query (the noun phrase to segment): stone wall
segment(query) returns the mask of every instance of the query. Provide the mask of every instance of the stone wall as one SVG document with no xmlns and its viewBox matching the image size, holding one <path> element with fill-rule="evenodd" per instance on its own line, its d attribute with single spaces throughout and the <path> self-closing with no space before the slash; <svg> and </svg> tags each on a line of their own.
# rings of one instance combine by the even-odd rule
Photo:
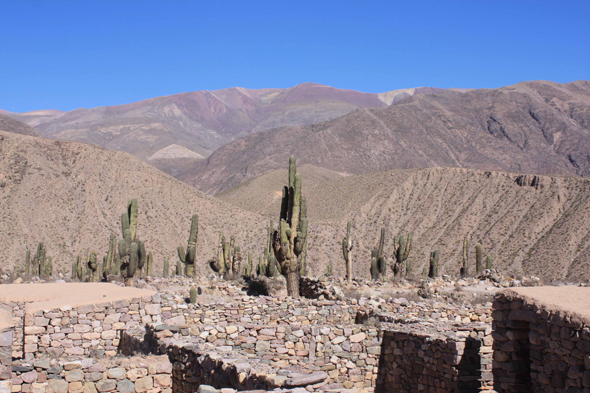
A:
<svg viewBox="0 0 590 393">
<path fill-rule="evenodd" d="M 26 360 L 30 360 L 47 356 L 56 357 L 72 355 L 85 356 L 116 356 L 121 332 L 135 326 L 161 322 L 160 296 L 157 294 L 153 296 L 139 297 L 91 305 L 83 305 L 75 307 L 67 306 L 49 310 L 29 310 L 25 304 L 15 304 L 13 310 L 13 316 L 23 315 L 24 323 L 24 345 L 16 341 L 12 351 Z"/>
<path fill-rule="evenodd" d="M 379 364 L 379 373 L 375 391 L 384 393 L 393 391 L 398 392 L 412 392 L 416 391 L 433 392 L 474 392 L 491 389 L 493 384 L 492 367 L 492 345 L 491 328 L 486 324 L 473 326 L 466 325 L 458 329 L 464 329 L 444 335 L 438 334 L 426 334 L 398 331 L 384 331 L 383 336 L 383 342 Z"/>
<path fill-rule="evenodd" d="M 493 321 L 494 353 L 493 370 L 495 381 L 495 389 L 499 392 L 583 392 L 590 391 L 590 326 L 586 320 L 572 313 L 556 309 L 547 308 L 542 304 L 513 291 L 506 291 L 496 296 L 493 306 Z"/>
<path fill-rule="evenodd" d="M 115 391 L 125 393 L 140 393 L 150 391 L 155 391 L 165 393 L 172 393 L 172 366 L 166 356 L 152 356 L 147 358 L 132 358 L 124 359 L 106 358 L 100 361 L 90 358 L 83 358 L 77 361 L 39 360 L 29 363 L 23 363 L 14 366 L 9 392 L 16 393 L 40 393 L 44 392 L 53 393 L 91 393 Z"/>
</svg>

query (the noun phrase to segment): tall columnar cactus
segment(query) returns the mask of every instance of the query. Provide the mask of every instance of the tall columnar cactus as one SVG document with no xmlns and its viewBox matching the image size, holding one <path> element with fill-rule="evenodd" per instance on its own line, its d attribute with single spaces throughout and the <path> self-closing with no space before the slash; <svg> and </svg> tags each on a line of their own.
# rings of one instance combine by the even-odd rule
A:
<svg viewBox="0 0 590 393">
<path fill-rule="evenodd" d="M 374 282 L 380 279 L 380 276 L 378 267 L 377 260 L 374 256 L 372 256 L 371 261 L 371 269 L 370 269 L 372 281 Z"/>
<path fill-rule="evenodd" d="M 353 241 L 351 236 L 352 230 L 352 225 L 351 221 L 348 221 L 347 226 L 347 231 L 345 236 L 342 241 L 342 247 L 343 255 L 346 265 L 347 282 L 350 286 L 352 279 L 352 250 L 354 246 Z"/>
<path fill-rule="evenodd" d="M 167 278 L 169 275 L 169 260 L 167 259 L 164 260 L 163 273 L 163 277 Z"/>
<path fill-rule="evenodd" d="M 379 278 L 383 280 L 386 276 L 387 271 L 386 267 L 386 260 L 384 255 L 384 251 L 385 237 L 386 232 L 385 228 L 381 228 L 381 232 L 379 241 L 377 246 L 374 251 L 375 251 L 373 256 L 377 259 L 377 266 L 379 273 Z"/>
<path fill-rule="evenodd" d="M 97 255 L 95 252 L 91 252 L 90 255 L 88 263 L 88 267 L 89 271 L 88 281 L 91 282 L 98 281 L 98 268 Z"/>
<path fill-rule="evenodd" d="M 143 244 L 137 237 L 137 220 L 138 204 L 137 199 L 133 198 L 128 203 L 126 212 L 121 215 L 121 221 L 123 238 L 119 241 L 118 248 L 120 259 L 120 271 L 125 281 L 125 286 L 132 286 L 134 277 L 137 271 L 138 267 L 144 265 L 146 256 Z"/>
<path fill-rule="evenodd" d="M 119 255 L 117 251 L 117 240 L 114 235 L 110 235 L 109 242 L 109 248 L 106 256 L 105 271 L 103 272 L 106 277 L 111 274 L 115 275 L 119 275 Z"/>
<path fill-rule="evenodd" d="M 288 295 L 292 297 L 299 297 L 299 286 L 301 265 L 302 261 L 300 257 L 306 246 L 308 221 L 306 215 L 306 202 L 301 191 L 301 178 L 300 174 L 296 173 L 296 161 L 294 157 L 291 157 L 289 163 L 289 177 L 288 186 L 284 186 L 281 209 L 279 227 L 273 234 L 273 250 L 282 273 L 286 278 Z"/>
<path fill-rule="evenodd" d="M 184 275 L 183 274 L 182 268 L 182 264 L 180 260 L 178 260 L 176 264 L 175 275 L 180 276 Z"/>
<path fill-rule="evenodd" d="M 79 256 L 77 256 L 76 259 L 73 260 L 72 264 L 71 275 L 71 279 L 74 280 L 78 278 L 78 272 Z"/>
<path fill-rule="evenodd" d="M 178 246 L 178 253 L 180 261 L 185 264 L 185 271 L 187 276 L 191 277 L 195 275 L 196 248 L 197 239 L 198 235 L 198 215 L 196 214 L 192 216 L 187 249 L 185 254 L 183 246 Z"/>
<path fill-rule="evenodd" d="M 31 271 L 31 264 L 30 251 L 27 247 L 26 251 L 25 262 L 25 275 L 28 276 L 30 275 Z"/>
<path fill-rule="evenodd" d="M 44 277 L 49 278 L 53 275 L 53 269 L 52 258 L 50 255 L 47 259 L 44 270 Z"/>
<path fill-rule="evenodd" d="M 407 259 L 411 249 L 412 233 L 407 233 L 407 242 L 403 235 L 397 236 L 394 237 L 394 251 L 393 255 L 394 263 L 392 267 L 393 272 L 395 277 L 400 277 L 403 273 L 403 269 L 404 263 Z"/>
<path fill-rule="evenodd" d="M 483 257 L 482 252 L 482 248 L 481 244 L 478 243 L 476 246 L 476 271 L 477 275 L 480 275 L 482 273 L 483 267 L 482 259 Z"/>
<path fill-rule="evenodd" d="M 153 274 L 153 256 L 152 251 L 150 251 L 147 256 L 146 267 L 146 276 L 152 276 Z"/>
<path fill-rule="evenodd" d="M 189 293 L 190 302 L 191 304 L 195 304 L 196 302 L 197 290 L 193 287 L 191 287 Z"/>
<path fill-rule="evenodd" d="M 492 257 L 489 255 L 487 255 L 486 258 L 486 269 L 491 270 L 492 268 Z"/>
<path fill-rule="evenodd" d="M 32 263 L 32 274 L 43 278 L 45 275 L 45 273 L 46 251 L 42 242 L 39 242 L 38 245 L 37 250 L 33 258 Z"/>
<path fill-rule="evenodd" d="M 464 278 L 468 276 L 468 261 L 467 263 L 468 257 L 468 244 L 467 237 L 465 237 L 463 243 L 463 250 L 462 267 L 460 271 L 460 275 L 463 279 Z"/>
<path fill-rule="evenodd" d="M 257 276 L 266 276 L 267 274 L 267 266 L 265 263 L 262 255 L 259 256 L 259 261 L 257 265 L 256 272 Z"/>
<path fill-rule="evenodd" d="M 430 253 L 429 266 L 429 271 L 428 276 L 431 278 L 435 278 L 439 276 L 438 270 L 439 254 L 439 250 L 435 250 Z"/>
<path fill-rule="evenodd" d="M 248 255 L 248 262 L 244 269 L 244 276 L 248 278 L 252 277 L 253 273 L 253 267 L 252 256 L 250 252 Z"/>
</svg>

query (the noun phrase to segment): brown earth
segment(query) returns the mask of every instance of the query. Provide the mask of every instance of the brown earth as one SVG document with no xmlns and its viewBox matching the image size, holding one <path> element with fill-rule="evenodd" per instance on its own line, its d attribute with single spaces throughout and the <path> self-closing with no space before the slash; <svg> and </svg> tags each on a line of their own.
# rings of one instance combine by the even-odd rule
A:
<svg viewBox="0 0 590 393">
<path fill-rule="evenodd" d="M 246 252 L 255 245 L 262 244 L 265 234 L 265 221 L 258 215 L 238 208 L 209 196 L 180 182 L 126 153 L 109 151 L 81 143 L 57 141 L 49 139 L 0 132 L 0 174 L 4 174 L 6 184 L 0 191 L 0 261 L 4 269 L 24 262 L 26 247 L 34 253 L 38 242 L 44 242 L 48 255 L 53 257 L 54 272 L 63 267 L 69 270 L 75 255 L 91 250 L 99 253 L 99 261 L 107 252 L 110 233 L 120 238 L 120 218 L 129 199 L 135 197 L 139 200 L 138 237 L 146 242 L 146 250 L 153 251 L 156 271 L 160 274 L 164 258 L 169 258 L 171 267 L 178 261 L 176 249 L 179 245 L 187 246 L 191 215 L 199 213 L 199 227 L 197 257 L 199 262 L 198 269 L 206 274 L 205 261 L 216 254 L 219 232 L 236 236 L 237 242 Z"/>
<path fill-rule="evenodd" d="M 198 91 L 154 98 L 124 105 L 100 107 L 88 109 L 82 108 L 67 112 L 48 110 L 23 113 L 3 113 L 34 126 L 41 135 L 51 138 L 89 143 L 100 147 L 128 152 L 141 159 L 145 160 L 171 145 L 178 145 L 207 157 L 213 150 L 245 135 L 276 127 L 311 124 L 339 117 L 358 108 L 371 107 L 382 107 L 412 95 L 442 90 L 431 88 L 418 88 L 375 94 L 335 88 L 312 83 L 304 83 L 294 87 L 285 89 L 254 89 L 234 88 L 212 91 Z M 162 160 L 149 162 L 159 168 L 166 169 L 173 165 Z M 176 173 L 174 169 L 168 169 L 167 173 Z"/>
<path fill-rule="evenodd" d="M 287 127 L 264 131 L 237 140 L 219 149 L 182 179 L 208 193 L 217 194 L 277 168 L 286 167 L 289 156 L 295 155 L 301 165 L 310 164 L 343 173 L 358 174 L 400 168 L 418 168 L 442 166 L 542 174 L 575 175 L 590 176 L 590 81 L 578 81 L 565 84 L 538 81 L 521 83 L 497 89 L 482 89 L 463 92 L 447 90 L 433 94 L 414 95 L 386 108 L 360 109 L 340 118 L 308 126 Z"/>
<path fill-rule="evenodd" d="M 26 311 L 32 313 L 39 310 L 50 310 L 66 306 L 75 307 L 86 305 L 96 304 L 121 300 L 129 300 L 133 298 L 154 295 L 157 291 L 130 287 L 123 287 L 109 283 L 40 283 L 36 284 L 8 284 L 0 285 L 0 303 L 21 302 L 27 302 Z"/>
<path fill-rule="evenodd" d="M 444 274 L 457 275 L 461 264 L 463 239 L 467 237 L 469 245 L 468 261 L 471 272 L 475 272 L 475 246 L 479 241 L 483 246 L 484 255 L 492 255 L 494 266 L 507 273 L 536 275 L 548 282 L 553 279 L 577 281 L 590 279 L 590 196 L 590 179 L 577 177 L 537 176 L 456 168 L 432 168 L 426 169 L 397 170 L 344 177 L 337 180 L 319 182 L 309 185 L 303 176 L 304 194 L 308 200 L 309 232 L 309 258 L 312 269 L 316 274 L 324 274 L 327 262 L 332 260 L 334 273 L 344 276 L 344 262 L 342 258 L 341 243 L 348 219 L 353 222 L 353 236 L 357 242 L 353 257 L 355 276 L 369 276 L 370 250 L 376 246 L 381 228 L 386 227 L 386 254 L 391 258 L 393 236 L 412 232 L 414 237 L 410 258 L 415 275 L 419 275 L 427 265 L 430 250 L 440 249 L 440 271 Z M 229 201 L 237 197 L 239 205 L 278 220 L 281 199 L 275 198 L 281 186 L 265 177 L 273 178 L 278 171 L 270 173 L 219 196 Z M 261 187 L 256 191 L 257 198 L 247 198 L 250 184 L 272 184 L 264 198 Z"/>
</svg>

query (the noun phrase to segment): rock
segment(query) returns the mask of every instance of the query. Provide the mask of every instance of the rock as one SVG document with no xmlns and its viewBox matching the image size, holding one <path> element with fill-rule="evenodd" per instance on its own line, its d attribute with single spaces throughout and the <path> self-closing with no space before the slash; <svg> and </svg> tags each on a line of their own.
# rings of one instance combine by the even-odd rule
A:
<svg viewBox="0 0 590 393">
<path fill-rule="evenodd" d="M 329 377 L 326 372 L 317 372 L 315 373 L 294 376 L 290 378 L 285 381 L 284 386 L 289 387 L 298 387 L 310 385 L 322 382 Z"/>
<path fill-rule="evenodd" d="M 140 378 L 135 381 L 135 389 L 136 393 L 141 393 L 146 392 L 151 389 L 153 388 L 153 381 L 152 377 L 146 376 L 147 377 Z"/>
<path fill-rule="evenodd" d="M 171 376 L 167 374 L 159 374 L 154 376 L 154 382 L 155 386 L 164 388 L 172 386 L 171 385 Z"/>
<path fill-rule="evenodd" d="M 79 369 L 73 369 L 75 370 L 67 371 L 65 373 L 65 380 L 69 382 L 80 382 L 84 380 L 84 372 Z"/>
<path fill-rule="evenodd" d="M 69 386 L 68 382 L 64 380 L 60 379 L 52 379 L 48 381 L 47 389 L 46 393 L 64 393 L 68 392 Z"/>
<path fill-rule="evenodd" d="M 38 373 L 35 371 L 31 371 L 26 373 L 21 374 L 21 376 L 22 380 L 26 383 L 32 383 L 36 381 L 38 376 Z"/>
<path fill-rule="evenodd" d="M 220 393 L 220 391 L 216 389 L 211 386 L 207 385 L 200 385 L 198 389 L 197 388 L 197 393 Z"/>
<path fill-rule="evenodd" d="M 96 383 L 96 390 L 98 390 L 98 392 L 106 392 L 115 390 L 117 388 L 117 384 L 115 381 L 106 379 L 108 380 L 101 380 Z"/>
<path fill-rule="evenodd" d="M 135 392 L 135 387 L 134 383 L 127 379 L 122 379 L 124 380 L 120 380 L 117 384 L 117 392 L 124 393 L 131 393 Z"/>
<path fill-rule="evenodd" d="M 124 379 L 126 375 L 126 370 L 121 367 L 117 367 L 119 368 L 114 368 L 108 369 L 107 374 L 107 378 L 118 380 Z"/>
</svg>

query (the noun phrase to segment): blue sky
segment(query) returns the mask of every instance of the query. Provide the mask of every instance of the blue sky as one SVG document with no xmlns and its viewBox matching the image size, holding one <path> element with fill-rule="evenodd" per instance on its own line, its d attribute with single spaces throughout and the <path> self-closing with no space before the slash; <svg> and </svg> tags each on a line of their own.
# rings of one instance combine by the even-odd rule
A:
<svg viewBox="0 0 590 393">
<path fill-rule="evenodd" d="M 249 88 L 288 87 L 304 82 L 314 82 L 342 88 L 373 92 L 420 86 L 475 88 L 504 86 L 522 81 L 539 79 L 563 82 L 590 78 L 590 1 L 489 1 L 481 0 L 459 1 L 301 1 L 104 1 L 7 1 L 0 1 L 0 109 L 18 112 L 40 109 L 71 110 L 75 108 L 122 104 L 158 96 L 197 90 L 211 90 L 237 86 Z"/>
</svg>

